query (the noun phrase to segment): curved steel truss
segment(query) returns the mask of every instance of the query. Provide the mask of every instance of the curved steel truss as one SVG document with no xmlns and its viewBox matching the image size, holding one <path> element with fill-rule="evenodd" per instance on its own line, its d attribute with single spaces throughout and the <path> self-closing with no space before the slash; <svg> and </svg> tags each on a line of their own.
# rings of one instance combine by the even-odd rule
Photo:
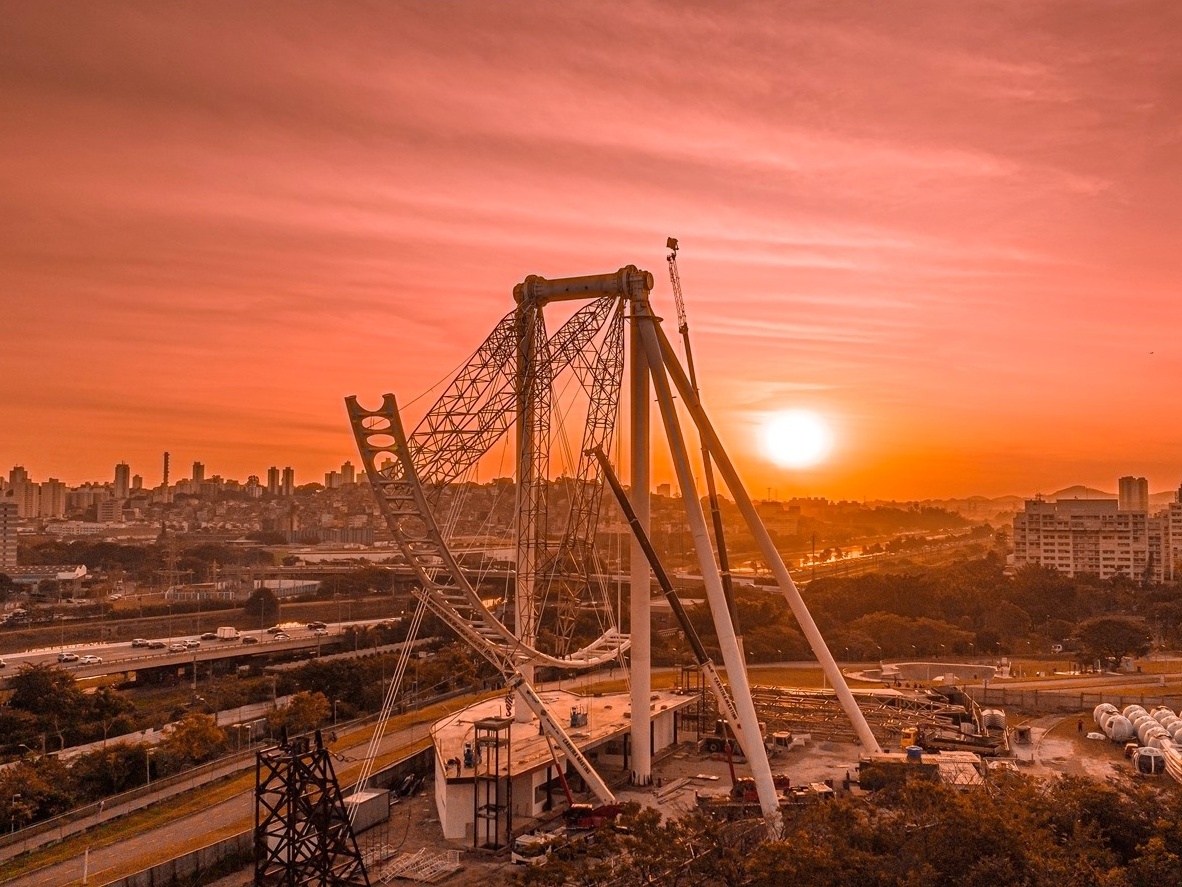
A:
<svg viewBox="0 0 1182 887">
<path fill-rule="evenodd" d="M 589 644 L 567 655 L 556 656 L 526 643 L 487 608 L 458 565 L 441 534 L 417 471 L 393 394 L 386 394 L 379 410 L 362 409 L 354 395 L 345 400 L 363 464 L 381 510 L 401 552 L 417 574 L 422 588 L 416 593 L 447 624 L 506 675 L 515 673 L 526 664 L 587 668 L 614 659 L 627 644 L 627 638 L 611 627 Z M 378 466 L 385 460 L 393 461 L 384 470 Z"/>
</svg>

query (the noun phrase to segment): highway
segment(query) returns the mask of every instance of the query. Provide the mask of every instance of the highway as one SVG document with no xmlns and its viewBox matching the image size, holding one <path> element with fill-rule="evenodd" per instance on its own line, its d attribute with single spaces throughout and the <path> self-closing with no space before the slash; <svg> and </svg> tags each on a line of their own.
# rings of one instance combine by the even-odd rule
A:
<svg viewBox="0 0 1182 887">
<path fill-rule="evenodd" d="M 224 658 L 271 654 L 286 651 L 317 648 L 322 644 L 339 642 L 341 634 L 350 626 L 362 627 L 395 620 L 387 619 L 369 619 L 328 623 L 325 635 L 318 635 L 303 625 L 286 629 L 287 640 L 277 640 L 265 630 L 243 631 L 236 641 L 203 640 L 197 635 L 180 635 L 169 638 L 149 638 L 143 639 L 164 647 L 133 647 L 129 642 L 85 644 L 48 647 L 3 655 L 6 666 L 0 673 L 0 686 L 24 664 L 58 664 L 79 678 L 118 674 L 142 668 L 181 665 Z M 85 664 L 80 660 L 85 656 L 97 656 L 102 662 Z M 61 661 L 62 655 L 79 657 L 77 661 Z M 187 642 L 198 644 L 181 650 L 169 648 L 183 646 Z"/>
</svg>

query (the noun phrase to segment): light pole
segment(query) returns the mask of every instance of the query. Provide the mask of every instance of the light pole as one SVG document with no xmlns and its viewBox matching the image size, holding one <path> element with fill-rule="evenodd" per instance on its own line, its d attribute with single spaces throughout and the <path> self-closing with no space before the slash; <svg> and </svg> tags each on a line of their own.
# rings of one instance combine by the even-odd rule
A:
<svg viewBox="0 0 1182 887">
<path fill-rule="evenodd" d="M 23 797 L 20 793 L 14 793 L 10 803 L 10 811 L 11 815 L 10 820 L 10 833 L 15 833 L 16 806 L 16 802 Z"/>
<path fill-rule="evenodd" d="M 151 748 L 145 748 L 145 755 L 146 786 L 150 786 L 151 780 L 151 767 L 150 769 L 151 760 L 155 750 Z"/>
</svg>

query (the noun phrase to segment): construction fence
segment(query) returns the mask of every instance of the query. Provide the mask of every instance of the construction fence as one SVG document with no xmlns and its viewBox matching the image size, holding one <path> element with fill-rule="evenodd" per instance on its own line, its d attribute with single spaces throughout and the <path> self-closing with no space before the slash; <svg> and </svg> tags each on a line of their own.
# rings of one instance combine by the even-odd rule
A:
<svg viewBox="0 0 1182 887">
<path fill-rule="evenodd" d="M 1100 703 L 1109 703 L 1121 709 L 1130 704 L 1138 704 L 1149 710 L 1159 706 L 1165 706 L 1176 712 L 1182 707 L 1182 696 L 1157 694 L 1150 692 L 1124 693 L 1110 693 L 1098 691 L 1074 692 L 1063 690 L 1029 690 L 1001 687 L 989 687 L 985 689 L 975 688 L 966 692 L 983 708 L 1003 708 L 1043 714 L 1070 713 L 1093 710 Z"/>
</svg>

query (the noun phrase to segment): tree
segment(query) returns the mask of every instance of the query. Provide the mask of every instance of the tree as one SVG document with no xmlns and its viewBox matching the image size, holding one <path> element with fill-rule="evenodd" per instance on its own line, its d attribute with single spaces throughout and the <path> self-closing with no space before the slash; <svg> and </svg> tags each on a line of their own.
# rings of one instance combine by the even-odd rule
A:
<svg viewBox="0 0 1182 887">
<path fill-rule="evenodd" d="M 140 785 L 146 781 L 146 768 L 144 762 L 147 744 L 114 743 L 98 750 L 80 755 L 71 762 L 70 777 L 80 801 L 95 801 Z"/>
<path fill-rule="evenodd" d="M 91 698 L 90 705 L 93 715 L 102 725 L 104 742 L 107 739 L 113 726 L 117 723 L 122 722 L 125 729 L 131 729 L 131 722 L 127 716 L 136 711 L 135 705 L 117 690 L 110 686 L 104 685 L 97 690 Z"/>
<path fill-rule="evenodd" d="M 170 765 L 168 769 L 176 770 L 188 765 L 212 759 L 226 746 L 226 734 L 216 723 L 213 716 L 195 712 L 190 712 L 174 725 L 171 732 L 161 745 L 162 752 Z"/>
<path fill-rule="evenodd" d="M 1150 627 L 1143 618 L 1116 615 L 1094 617 L 1079 624 L 1077 632 L 1080 639 L 1082 652 L 1089 658 L 1119 661 L 1126 655 L 1143 656 L 1150 648 Z"/>
<path fill-rule="evenodd" d="M 267 717 L 268 725 L 274 734 L 285 728 L 289 735 L 310 731 L 327 720 L 331 707 L 329 701 L 322 693 L 301 691 L 291 697 L 287 706 L 273 710 Z"/>
<path fill-rule="evenodd" d="M 40 665 L 25 665 L 11 678 L 12 698 L 7 701 L 12 707 L 44 717 L 54 714 L 72 723 L 80 718 L 86 705 L 86 698 L 72 674 L 54 665 L 43 663 Z"/>
<path fill-rule="evenodd" d="M 269 622 L 276 622 L 280 615 L 280 603 L 274 592 L 264 587 L 253 590 L 245 603 L 245 612 L 247 616 L 258 618 L 262 621 Z"/>
</svg>

